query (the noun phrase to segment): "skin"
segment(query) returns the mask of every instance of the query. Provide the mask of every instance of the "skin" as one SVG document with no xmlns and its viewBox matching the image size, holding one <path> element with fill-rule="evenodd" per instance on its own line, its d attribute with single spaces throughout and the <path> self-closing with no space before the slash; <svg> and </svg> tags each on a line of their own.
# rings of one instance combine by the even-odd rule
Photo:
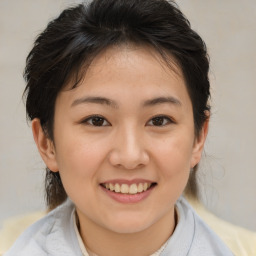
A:
<svg viewBox="0 0 256 256">
<path fill-rule="evenodd" d="M 67 85 L 65 89 L 59 93 L 56 101 L 54 125 L 54 144 L 43 132 L 38 119 L 33 120 L 32 127 L 35 141 L 42 157 L 48 168 L 55 172 L 59 171 L 65 189 L 68 195 L 75 204 L 80 224 L 80 234 L 87 248 L 99 255 L 113 256 L 118 255 L 150 255 L 161 247 L 174 231 L 175 225 L 175 203 L 182 193 L 186 185 L 190 170 L 199 162 L 208 129 L 208 122 L 205 123 L 199 137 L 195 137 L 192 106 L 180 69 L 175 64 L 173 69 L 168 68 L 155 51 L 146 47 L 122 47 L 110 48 L 96 57 L 90 66 L 81 84 L 74 89 L 70 90 L 71 85 Z M 103 190 L 100 184 L 113 179 L 130 181 L 134 179 L 146 179 L 157 184 L 151 191 L 148 197 L 136 203 L 121 203 L 114 200 Z M 92 115 L 96 114 L 104 118 L 101 126 L 94 126 L 95 119 L 87 119 Z M 88 97 L 99 97 L 108 99 L 103 101 L 88 100 Z M 156 125 L 156 116 L 160 116 L 160 126 Z"/>
</svg>

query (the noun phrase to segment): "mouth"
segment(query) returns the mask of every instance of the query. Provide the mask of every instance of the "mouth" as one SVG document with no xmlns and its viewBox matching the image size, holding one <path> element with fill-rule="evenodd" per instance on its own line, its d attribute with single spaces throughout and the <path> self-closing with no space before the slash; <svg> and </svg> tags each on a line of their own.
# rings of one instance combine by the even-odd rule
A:
<svg viewBox="0 0 256 256">
<path fill-rule="evenodd" d="M 122 183 L 102 183 L 100 184 L 101 186 L 109 191 L 120 194 L 134 195 L 145 192 L 157 185 L 157 183 L 143 182 L 139 182 L 141 183 L 134 183 L 130 184 Z"/>
</svg>

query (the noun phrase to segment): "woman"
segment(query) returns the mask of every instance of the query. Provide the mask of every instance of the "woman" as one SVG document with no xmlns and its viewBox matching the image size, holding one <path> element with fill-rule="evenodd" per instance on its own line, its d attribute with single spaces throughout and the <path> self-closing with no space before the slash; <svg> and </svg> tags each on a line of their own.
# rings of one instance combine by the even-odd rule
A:
<svg viewBox="0 0 256 256">
<path fill-rule="evenodd" d="M 52 211 L 44 218 L 30 227 L 17 241 L 6 255 L 157 255 L 233 255 L 224 244 L 196 214 L 181 194 L 196 197 L 197 191 L 195 175 L 207 134 L 210 111 L 208 101 L 210 96 L 208 75 L 209 63 L 205 43 L 190 27 L 189 23 L 174 3 L 163 0 L 96 0 L 87 5 L 83 4 L 63 11 L 59 17 L 48 24 L 47 28 L 38 37 L 28 57 L 25 71 L 26 87 L 26 105 L 28 117 L 32 122 L 33 135 L 39 151 L 46 165 L 46 189 L 48 206 Z"/>
</svg>

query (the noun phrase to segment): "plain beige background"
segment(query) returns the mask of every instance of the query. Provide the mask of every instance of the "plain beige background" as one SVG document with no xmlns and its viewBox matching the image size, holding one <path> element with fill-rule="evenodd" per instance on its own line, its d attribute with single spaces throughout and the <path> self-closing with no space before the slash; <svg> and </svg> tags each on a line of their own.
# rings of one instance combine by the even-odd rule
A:
<svg viewBox="0 0 256 256">
<path fill-rule="evenodd" d="M 206 156 L 201 166 L 200 175 L 200 181 L 205 202 L 208 208 L 224 219 L 256 231 L 256 149 L 256 49 L 256 5 L 255 0 L 177 0 L 179 5 L 190 21 L 193 27 L 204 39 L 208 47 L 211 59 L 212 105 L 213 105 L 210 131 L 205 150 Z M 25 84 L 22 77 L 25 59 L 37 34 L 46 26 L 47 22 L 57 15 L 66 6 L 81 1 L 67 0 L 0 0 L 0 227 L 3 220 L 11 216 L 27 213 L 36 210 L 44 209 L 43 179 L 44 167 L 35 147 L 29 125 L 26 122 L 24 105 L 21 98 Z"/>
</svg>

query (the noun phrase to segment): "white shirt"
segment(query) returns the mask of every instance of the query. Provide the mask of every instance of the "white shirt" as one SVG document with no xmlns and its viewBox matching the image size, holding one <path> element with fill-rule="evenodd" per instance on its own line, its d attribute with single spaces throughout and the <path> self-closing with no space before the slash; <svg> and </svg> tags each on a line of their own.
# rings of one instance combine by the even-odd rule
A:
<svg viewBox="0 0 256 256">
<path fill-rule="evenodd" d="M 74 224 L 74 216 L 75 208 L 73 204 L 69 199 L 65 203 L 58 207 L 43 218 L 28 228 L 18 239 L 9 251 L 3 256 L 83 256 L 82 247 L 76 232 Z M 178 210 L 179 220 L 174 232 L 159 255 L 162 256 L 233 256 L 233 254 L 213 231 L 207 226 L 183 197 L 181 197 L 176 204 L 177 212 Z"/>
</svg>

